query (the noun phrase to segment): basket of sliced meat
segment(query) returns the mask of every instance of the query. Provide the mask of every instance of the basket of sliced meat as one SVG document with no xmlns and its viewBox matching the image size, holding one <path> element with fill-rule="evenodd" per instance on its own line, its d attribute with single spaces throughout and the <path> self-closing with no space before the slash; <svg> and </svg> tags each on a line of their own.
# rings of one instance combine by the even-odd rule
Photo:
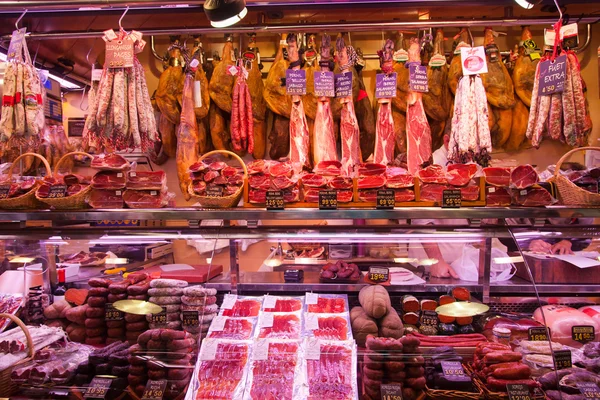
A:
<svg viewBox="0 0 600 400">
<path fill-rule="evenodd" d="M 55 166 L 54 173 L 52 179 L 47 179 L 36 189 L 35 196 L 37 200 L 50 206 L 55 209 L 64 210 L 73 210 L 86 208 L 91 190 L 91 178 L 73 173 L 70 171 L 66 173 L 59 173 L 60 169 L 71 157 L 79 155 L 86 156 L 93 160 L 93 156 L 84 152 L 70 152 L 61 157 Z"/>
<path fill-rule="evenodd" d="M 247 169 L 242 159 L 234 153 L 223 150 L 216 150 L 207 153 L 200 157 L 197 162 L 190 166 L 189 171 L 192 182 L 189 184 L 188 191 L 190 196 L 194 199 L 204 208 L 229 208 L 234 207 L 238 204 L 243 192 L 244 182 L 248 175 Z M 211 157 L 216 155 L 229 156 L 235 159 L 241 166 L 241 168 L 230 166 L 225 162 L 216 160 Z"/>
<path fill-rule="evenodd" d="M 555 171 L 551 181 L 555 183 L 557 188 L 558 198 L 562 205 L 576 205 L 583 206 L 600 205 L 600 195 L 597 188 L 596 193 L 592 192 L 577 184 L 584 179 L 590 179 L 596 181 L 597 186 L 600 179 L 600 168 L 594 168 L 587 171 L 576 171 L 578 176 L 566 175 L 561 174 L 561 166 L 574 153 L 585 150 L 592 151 L 600 151 L 600 147 L 582 147 L 571 150 L 562 156 L 555 166 Z"/>
<path fill-rule="evenodd" d="M 11 210 L 20 209 L 30 209 L 43 208 L 44 205 L 37 200 L 36 195 L 37 188 L 42 184 L 42 180 L 35 177 L 23 176 L 13 178 L 13 171 L 20 163 L 18 162 L 26 157 L 32 156 L 39 158 L 45 166 L 47 173 L 45 180 L 52 178 L 52 170 L 46 159 L 41 155 L 33 153 L 25 153 L 15 159 L 8 172 L 5 180 L 0 183 L 0 209 L 7 209 Z"/>
</svg>

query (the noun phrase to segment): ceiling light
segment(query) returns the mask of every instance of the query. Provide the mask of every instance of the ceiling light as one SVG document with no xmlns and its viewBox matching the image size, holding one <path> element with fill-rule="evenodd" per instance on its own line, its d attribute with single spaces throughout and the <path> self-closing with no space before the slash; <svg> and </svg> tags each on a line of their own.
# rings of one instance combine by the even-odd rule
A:
<svg viewBox="0 0 600 400">
<path fill-rule="evenodd" d="M 62 87 L 69 89 L 80 89 L 83 87 L 82 86 L 67 80 L 59 77 L 49 72 L 48 76 L 59 83 Z M 0 61 L 7 61 L 7 55 L 3 53 L 0 52 Z"/>
<path fill-rule="evenodd" d="M 205 0 L 203 7 L 206 15 L 211 22 L 211 25 L 216 28 L 221 28 L 230 26 L 242 20 L 247 15 L 246 0 Z"/>
<path fill-rule="evenodd" d="M 520 6 L 526 9 L 531 9 L 536 5 L 540 3 L 541 3 L 542 0 L 515 0 L 516 3 Z"/>
</svg>

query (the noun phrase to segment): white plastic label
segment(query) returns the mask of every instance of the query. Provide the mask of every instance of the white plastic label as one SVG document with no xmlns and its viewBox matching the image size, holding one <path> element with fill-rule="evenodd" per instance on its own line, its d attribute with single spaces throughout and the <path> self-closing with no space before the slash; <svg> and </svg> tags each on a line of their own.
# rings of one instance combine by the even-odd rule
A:
<svg viewBox="0 0 600 400">
<path fill-rule="evenodd" d="M 561 27 L 560 32 L 560 37 L 561 39 L 573 37 L 578 35 L 578 27 L 577 23 L 573 23 L 568 25 Z"/>
<path fill-rule="evenodd" d="M 276 307 L 277 298 L 275 296 L 265 295 L 263 304 L 263 308 L 266 309 L 271 309 Z"/>
<path fill-rule="evenodd" d="M 319 318 L 318 314 L 312 313 L 309 313 L 305 314 L 305 323 L 306 329 L 311 330 L 315 330 L 319 329 Z"/>
<path fill-rule="evenodd" d="M 153 196 L 156 196 L 158 194 L 157 191 L 152 191 L 149 193 Z"/>
<path fill-rule="evenodd" d="M 215 360 L 219 342 L 216 340 L 206 340 L 202 342 L 201 357 L 201 361 L 208 361 Z"/>
<path fill-rule="evenodd" d="M 233 308 L 237 300 L 237 295 L 229 294 L 227 294 L 224 298 L 221 308 L 223 309 L 227 309 L 229 310 Z"/>
<path fill-rule="evenodd" d="M 225 324 L 227 320 L 227 317 L 223 316 L 215 316 L 212 321 L 211 325 L 210 326 L 210 331 L 223 331 L 224 329 Z"/>
<path fill-rule="evenodd" d="M 521 190 L 520 193 L 520 195 L 524 196 L 527 195 L 527 190 Z"/>
<path fill-rule="evenodd" d="M 318 303 L 318 293 L 308 292 L 305 297 L 305 303 L 308 305 L 314 305 Z"/>
<path fill-rule="evenodd" d="M 131 37 L 133 38 L 134 42 L 142 39 L 143 35 L 143 33 L 133 30 L 132 30 L 130 34 Z"/>
<path fill-rule="evenodd" d="M 465 47 L 461 49 L 461 59 L 463 75 L 475 75 L 489 72 L 488 71 L 486 56 L 484 46 L 476 46 L 478 47 L 469 48 Z"/>
<path fill-rule="evenodd" d="M 116 196 L 121 196 L 122 194 L 123 193 L 119 190 L 118 189 L 115 193 Z"/>
<path fill-rule="evenodd" d="M 238 71 L 238 68 L 235 66 L 230 66 L 228 69 L 229 74 L 233 76 L 237 75 Z"/>
<path fill-rule="evenodd" d="M 261 328 L 272 328 L 273 326 L 274 321 L 274 317 L 273 313 L 263 313 L 261 317 L 261 322 L 260 324 Z"/>
<path fill-rule="evenodd" d="M 253 352 L 254 360 L 257 361 L 263 361 L 268 359 L 269 349 L 270 340 L 268 339 L 258 339 L 255 344 Z"/>
<path fill-rule="evenodd" d="M 94 69 L 93 68 L 91 77 L 92 81 L 100 81 L 101 79 L 103 70 L 101 69 Z"/>
<path fill-rule="evenodd" d="M 495 193 L 496 189 L 493 187 L 489 187 L 488 192 L 491 193 Z"/>
<path fill-rule="evenodd" d="M 556 34 L 555 34 L 554 30 L 547 29 L 545 32 L 544 39 L 545 45 L 550 46 L 554 46 Z"/>
<path fill-rule="evenodd" d="M 201 108 L 202 106 L 201 82 L 201 81 L 197 80 L 196 79 L 193 83 L 193 93 L 194 107 L 197 108 Z M 196 61 L 198 60 L 193 60 Z"/>
<path fill-rule="evenodd" d="M 129 176 L 132 177 L 136 177 L 137 176 L 136 172 L 132 172 L 134 171 L 130 172 Z"/>
<path fill-rule="evenodd" d="M 196 68 L 199 64 L 199 60 L 197 59 L 193 59 L 190 63 L 190 67 L 192 68 Z"/>
<path fill-rule="evenodd" d="M 305 360 L 319 360 L 320 358 L 320 343 L 319 339 L 315 338 L 308 338 L 306 344 Z"/>
<path fill-rule="evenodd" d="M 123 177 L 123 173 L 117 173 L 117 177 L 119 178 Z"/>
<path fill-rule="evenodd" d="M 106 38 L 110 41 L 111 41 L 117 38 L 117 36 L 113 29 L 111 29 L 103 32 Z"/>
</svg>

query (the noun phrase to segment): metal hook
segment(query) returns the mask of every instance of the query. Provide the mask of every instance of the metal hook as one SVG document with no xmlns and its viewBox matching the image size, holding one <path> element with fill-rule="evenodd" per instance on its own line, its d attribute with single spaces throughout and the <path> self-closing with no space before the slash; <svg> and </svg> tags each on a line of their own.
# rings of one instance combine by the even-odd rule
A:
<svg viewBox="0 0 600 400">
<path fill-rule="evenodd" d="M 563 15 L 560 5 L 559 5 L 557 0 L 554 0 L 554 2 L 558 10 L 560 17 L 561 22 L 563 18 Z"/>
<path fill-rule="evenodd" d="M 20 16 L 15 23 L 15 26 L 16 30 L 19 30 L 19 26 L 18 26 L 20 22 L 27 13 L 28 12 L 28 8 L 27 10 L 26 8 Z M 561 15 L 562 17 L 562 14 Z"/>
<path fill-rule="evenodd" d="M 93 51 L 94 46 L 92 44 L 92 46 L 89 50 L 86 55 L 86 61 L 87 61 L 89 65 L 93 65 L 94 64 L 89 61 L 89 56 L 90 56 L 92 49 Z"/>
<path fill-rule="evenodd" d="M 83 88 L 82 92 L 82 96 L 81 97 L 79 106 L 80 110 L 85 111 L 87 111 L 88 110 L 90 105 L 89 104 L 89 100 L 85 109 L 83 108 L 83 104 L 85 97 L 87 86 L 87 85 Z"/>
<path fill-rule="evenodd" d="M 127 6 L 125 10 L 119 20 L 119 26 L 120 30 L 123 30 L 122 23 L 122 21 L 125 16 L 129 10 L 129 6 Z"/>
</svg>

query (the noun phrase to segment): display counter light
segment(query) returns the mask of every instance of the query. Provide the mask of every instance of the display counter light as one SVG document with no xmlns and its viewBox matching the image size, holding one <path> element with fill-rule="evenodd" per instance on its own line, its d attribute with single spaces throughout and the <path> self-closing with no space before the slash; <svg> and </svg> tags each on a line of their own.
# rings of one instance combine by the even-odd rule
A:
<svg viewBox="0 0 600 400">
<path fill-rule="evenodd" d="M 15 257 L 9 261 L 9 263 L 22 264 L 30 263 L 35 260 L 35 258 L 29 257 Z"/>
<path fill-rule="evenodd" d="M 516 3 L 520 6 L 526 9 L 531 9 L 536 5 L 542 2 L 540 1 L 542 0 L 515 0 Z"/>
<path fill-rule="evenodd" d="M 235 24 L 242 20 L 247 15 L 246 0 L 206 0 L 203 5 L 204 11 L 210 21 L 212 26 L 216 28 L 224 28 Z"/>
</svg>

